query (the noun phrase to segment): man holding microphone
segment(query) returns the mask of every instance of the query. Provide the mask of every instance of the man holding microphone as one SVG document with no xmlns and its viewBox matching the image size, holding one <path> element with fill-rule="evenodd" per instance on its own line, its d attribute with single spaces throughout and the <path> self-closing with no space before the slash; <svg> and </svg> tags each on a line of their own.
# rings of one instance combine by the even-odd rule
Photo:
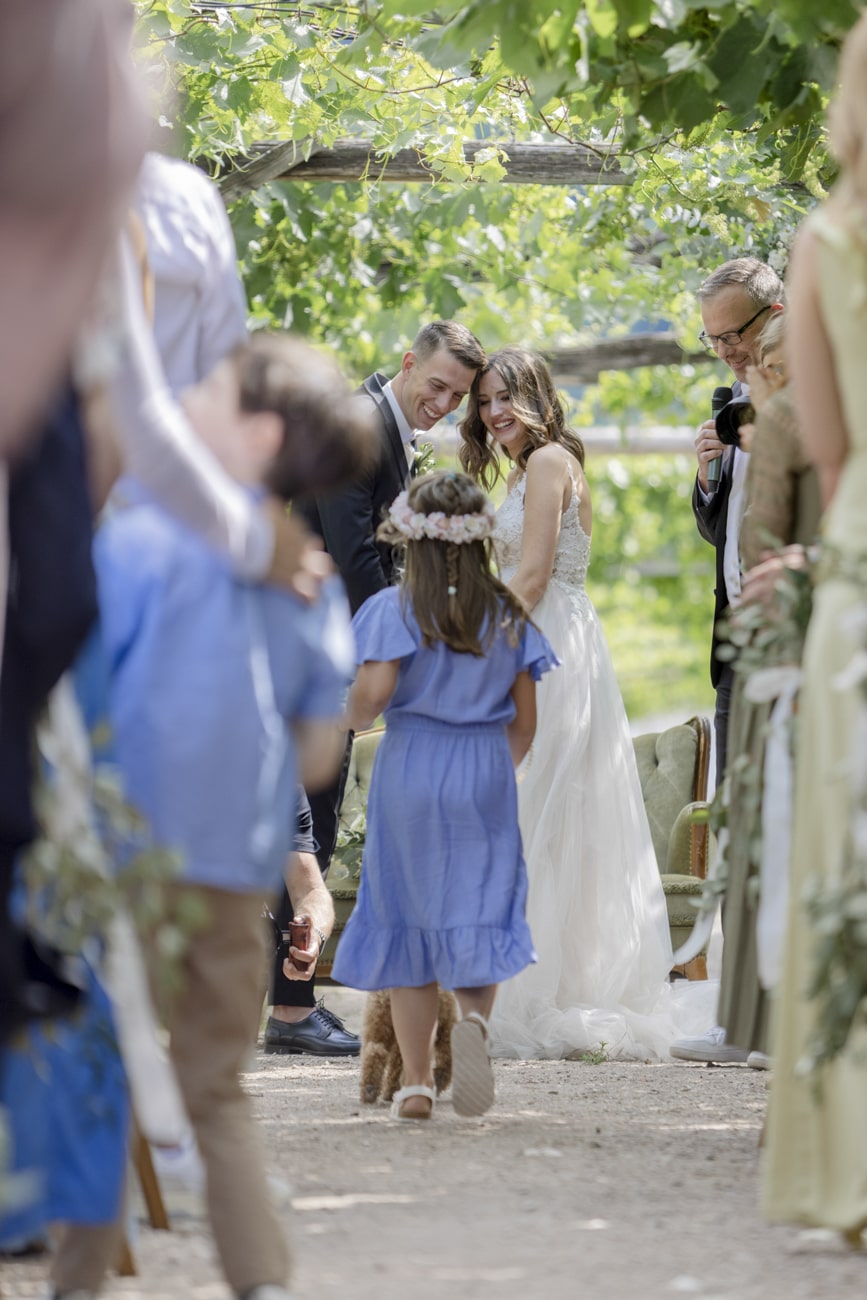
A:
<svg viewBox="0 0 867 1300">
<path fill-rule="evenodd" d="M 716 390 L 712 417 L 701 425 L 695 439 L 698 469 L 692 502 L 698 531 L 716 550 L 715 606 L 710 669 L 716 696 L 714 723 L 716 755 L 716 785 L 722 782 L 726 764 L 728 719 L 734 672 L 732 664 L 717 659 L 717 624 L 728 608 L 740 602 L 741 588 L 739 537 L 744 506 L 748 453 L 734 445 L 725 446 L 717 434 L 715 413 L 729 392 Z M 728 366 L 735 378 L 730 397 L 746 396 L 746 368 L 756 363 L 755 344 L 771 314 L 785 309 L 785 290 L 781 279 L 770 266 L 754 258 L 740 258 L 725 263 L 708 277 L 698 289 L 703 325 L 699 340 Z M 744 1062 L 749 1053 L 725 1042 L 725 1031 L 717 1025 L 701 1038 L 680 1040 L 672 1045 L 671 1055 L 680 1059 L 719 1063 Z"/>
<path fill-rule="evenodd" d="M 700 534 L 716 548 L 716 578 L 714 624 L 711 660 L 711 679 L 716 691 L 715 728 L 717 785 L 722 782 L 726 758 L 726 734 L 733 673 L 732 665 L 718 661 L 716 625 L 728 607 L 740 600 L 739 534 L 743 508 L 748 453 L 735 446 L 724 446 L 717 434 L 715 417 L 700 426 L 695 440 L 698 470 L 693 496 L 693 509 Z M 755 363 L 755 342 L 772 313 L 784 310 L 784 284 L 771 267 L 751 257 L 728 261 L 706 279 L 698 289 L 703 325 L 699 340 L 728 366 L 735 378 L 731 395 L 736 398 L 745 391 L 746 369 Z"/>
</svg>

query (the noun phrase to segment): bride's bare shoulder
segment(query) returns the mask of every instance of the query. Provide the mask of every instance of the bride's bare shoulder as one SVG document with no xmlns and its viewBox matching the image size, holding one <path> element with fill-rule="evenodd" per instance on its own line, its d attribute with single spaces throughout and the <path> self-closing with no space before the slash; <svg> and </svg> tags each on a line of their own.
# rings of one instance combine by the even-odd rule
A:
<svg viewBox="0 0 867 1300">
<path fill-rule="evenodd" d="M 590 487 L 583 467 L 580 461 L 574 456 L 570 456 L 569 460 L 577 490 L 580 498 L 589 497 L 590 493 Z"/>
<path fill-rule="evenodd" d="M 545 477 L 549 478 L 567 473 L 572 459 L 564 447 L 556 443 L 545 443 L 534 450 L 528 459 L 526 472 L 529 481 L 531 476 L 537 478 Z"/>
</svg>

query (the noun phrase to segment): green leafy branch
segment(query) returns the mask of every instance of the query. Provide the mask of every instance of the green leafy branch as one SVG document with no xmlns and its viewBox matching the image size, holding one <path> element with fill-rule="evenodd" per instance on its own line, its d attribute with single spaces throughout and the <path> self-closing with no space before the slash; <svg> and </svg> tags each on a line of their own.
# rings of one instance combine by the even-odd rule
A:
<svg viewBox="0 0 867 1300">
<path fill-rule="evenodd" d="M 363 854 L 366 837 L 366 817 L 364 811 L 359 811 L 348 824 L 341 824 L 333 859 L 339 869 L 331 872 L 335 878 L 347 877 L 356 881 L 360 879 Z"/>
<path fill-rule="evenodd" d="M 772 606 L 752 601 L 733 610 L 718 628 L 722 641 L 717 650 L 719 660 L 730 662 L 748 697 L 751 680 L 777 678 L 782 689 L 785 674 L 799 664 L 812 606 L 812 581 L 810 569 L 797 570 L 785 568 L 778 581 Z M 761 747 L 735 753 L 736 732 L 730 724 L 728 765 L 725 779 L 708 807 L 707 821 L 717 840 L 717 859 L 702 888 L 697 905 L 701 913 L 714 910 L 727 891 L 733 833 L 737 830 L 737 851 L 746 851 L 751 871 L 749 888 L 758 891 L 762 848 L 763 754 Z M 783 552 L 774 539 L 767 537 L 771 551 Z M 732 821 L 731 808 L 736 799 L 737 828 Z M 789 749 L 794 756 L 795 737 L 790 730 Z"/>
<path fill-rule="evenodd" d="M 207 917 L 199 900 L 187 891 L 173 892 L 181 866 L 178 855 L 155 843 L 146 820 L 127 802 L 116 770 L 103 763 L 92 773 L 88 763 L 76 764 L 73 745 L 64 751 L 62 774 L 41 761 L 34 797 L 39 834 L 23 856 L 23 872 L 26 889 L 26 917 L 28 926 L 61 952 L 77 956 L 95 943 L 100 948 L 109 938 L 114 918 L 121 912 L 129 912 L 154 959 L 151 964 L 160 996 L 178 988 L 180 963 L 190 934 L 204 926 Z"/>
</svg>

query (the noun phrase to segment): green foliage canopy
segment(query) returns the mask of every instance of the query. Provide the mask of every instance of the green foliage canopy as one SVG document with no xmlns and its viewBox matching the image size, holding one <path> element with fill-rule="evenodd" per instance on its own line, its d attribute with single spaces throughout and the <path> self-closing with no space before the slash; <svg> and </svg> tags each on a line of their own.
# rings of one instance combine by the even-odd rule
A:
<svg viewBox="0 0 867 1300">
<path fill-rule="evenodd" d="M 640 147 L 660 135 L 690 131 L 699 127 L 774 140 L 786 177 L 800 177 L 811 149 L 818 143 L 823 97 L 831 87 L 840 40 L 855 20 L 861 7 L 852 0 L 829 0 L 822 5 L 797 0 L 584 0 L 442 0 L 431 23 L 425 0 L 382 0 L 382 14 L 438 68 L 454 67 L 471 59 L 486 58 L 488 73 L 526 78 L 535 111 L 544 116 L 554 100 L 567 107 L 570 124 L 591 124 L 604 135 L 618 131 L 626 148 Z"/>
<path fill-rule="evenodd" d="M 688 344 L 699 326 L 693 292 L 708 268 L 737 253 L 752 252 L 783 268 L 791 232 L 832 177 L 823 143 L 820 107 L 831 83 L 837 44 L 857 12 L 850 1 L 736 0 L 699 5 L 690 0 L 481 0 L 440 3 L 433 13 L 422 0 L 385 0 L 375 3 L 233 3 L 138 0 L 142 54 L 160 91 L 174 152 L 197 159 L 219 176 L 257 142 L 296 140 L 302 152 L 352 136 L 370 140 L 367 183 L 272 182 L 234 204 L 232 213 L 254 318 L 307 332 L 339 349 L 345 365 L 359 374 L 400 354 L 421 317 L 456 316 L 492 345 L 517 340 L 542 349 L 667 320 Z M 583 141 L 628 172 L 630 186 L 517 186 L 501 183 L 511 141 Z M 606 376 L 585 414 L 597 419 L 600 404 L 627 420 L 639 407 L 654 418 L 694 418 L 684 407 L 684 385 L 643 375 L 627 388 Z M 382 159 L 406 146 L 416 148 L 431 169 L 431 183 L 398 186 L 377 179 Z M 463 156 L 467 138 L 490 142 L 471 165 Z M 705 408 L 712 375 L 697 384 L 696 408 Z"/>
<path fill-rule="evenodd" d="M 422 319 L 453 316 L 465 322 L 491 348 L 514 341 L 544 350 L 667 323 L 688 348 L 700 326 L 694 291 L 708 270 L 730 257 L 750 253 L 784 270 L 793 229 L 834 179 L 824 140 L 823 109 L 833 83 L 838 45 L 860 8 L 848 0 L 469 0 L 323 0 L 222 3 L 217 0 L 137 0 L 142 59 L 158 92 L 171 149 L 223 177 L 261 144 L 295 140 L 302 155 L 347 137 L 368 140 L 371 160 L 364 182 L 273 181 L 233 203 L 230 209 L 254 322 L 292 328 L 333 346 L 350 374 L 392 367 Z M 597 521 L 591 577 L 631 713 L 705 698 L 713 556 L 695 532 L 688 501 L 694 464 L 684 457 L 591 466 Z M 608 374 L 575 397 L 576 424 L 661 422 L 693 425 L 705 416 L 720 371 L 670 367 Z M 629 185 L 518 186 L 503 182 L 514 141 L 585 144 L 626 173 Z M 395 185 L 379 177 L 384 159 L 413 147 L 430 170 L 427 183 Z M 485 142 L 471 164 L 463 153 L 466 139 Z"/>
</svg>

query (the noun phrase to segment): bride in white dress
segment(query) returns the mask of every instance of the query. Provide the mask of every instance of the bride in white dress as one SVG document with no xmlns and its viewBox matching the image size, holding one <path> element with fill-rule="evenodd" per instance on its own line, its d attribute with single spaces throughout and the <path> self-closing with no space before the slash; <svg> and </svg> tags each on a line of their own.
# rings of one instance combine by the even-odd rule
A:
<svg viewBox="0 0 867 1300">
<path fill-rule="evenodd" d="M 512 462 L 506 499 L 497 513 L 494 542 L 503 581 L 522 599 L 563 663 L 537 687 L 537 728 L 532 754 L 519 787 L 519 817 L 530 884 L 528 919 L 540 961 L 500 987 L 491 1023 L 493 1054 L 524 1058 L 563 1058 L 605 1046 L 609 1055 L 642 1059 L 667 1056 L 670 1041 L 685 1029 L 667 978 L 673 961 L 666 906 L 643 802 L 626 715 L 604 634 L 586 589 L 592 515 L 582 442 L 568 427 L 546 363 L 536 355 L 509 347 L 493 355 L 471 389 L 467 416 L 461 426 L 461 462 L 467 472 L 489 489 L 500 474 L 499 450 Z M 708 1016 L 707 1004 L 694 1015 L 697 1026 Z"/>
</svg>

